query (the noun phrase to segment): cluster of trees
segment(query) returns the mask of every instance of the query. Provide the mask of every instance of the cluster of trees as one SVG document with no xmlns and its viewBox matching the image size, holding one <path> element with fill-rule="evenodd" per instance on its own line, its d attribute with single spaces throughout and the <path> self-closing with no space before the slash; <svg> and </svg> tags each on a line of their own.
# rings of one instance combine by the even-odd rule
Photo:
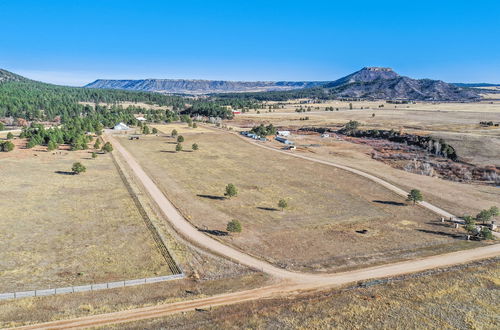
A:
<svg viewBox="0 0 500 330">
<path fill-rule="evenodd" d="M 321 99 L 329 99 L 333 97 L 328 91 L 329 90 L 319 87 L 313 87 L 311 88 L 299 89 L 295 90 L 285 91 L 254 92 L 238 93 L 233 93 L 217 94 L 217 97 L 223 99 L 223 98 L 232 99 L 241 99 L 255 101 L 286 101 L 292 99 L 304 98 Z"/>
<path fill-rule="evenodd" d="M 483 210 L 474 217 L 467 215 L 463 217 L 465 224 L 465 229 L 469 235 L 476 237 L 480 239 L 492 239 L 493 237 L 492 233 L 490 229 L 486 227 L 478 227 L 476 223 L 481 221 L 483 225 L 488 221 L 489 221 L 494 217 L 500 214 L 498 207 L 492 206 L 491 208 Z"/>
<path fill-rule="evenodd" d="M 266 126 L 263 124 L 258 125 L 260 126 L 255 126 L 249 131 L 259 136 L 264 136 L 275 135 L 277 131 L 277 129 L 271 124 L 270 124 Z"/>
<path fill-rule="evenodd" d="M 115 104 L 119 102 L 142 102 L 148 104 L 156 104 L 164 106 L 170 106 L 180 109 L 184 108 L 184 99 L 179 96 L 170 96 L 157 93 L 118 90 L 96 89 L 92 89 L 60 86 L 31 81 L 21 81 L 17 82 L 6 82 L 0 84 L 0 117 L 5 117 L 24 118 L 30 120 L 52 120 L 58 116 L 67 116 L 71 117 L 78 116 L 84 112 L 85 105 L 78 102 L 91 102 L 97 104 L 102 103 Z"/>
<path fill-rule="evenodd" d="M 217 117 L 225 119 L 229 119 L 233 118 L 233 112 L 226 107 L 216 102 L 196 101 L 180 113 L 191 116 L 196 116 Z"/>
<path fill-rule="evenodd" d="M 428 136 L 422 136 L 397 132 L 393 130 L 359 130 L 358 128 L 360 124 L 356 121 L 349 121 L 339 132 L 346 135 L 357 137 L 366 137 L 378 139 L 385 139 L 393 142 L 404 143 L 411 145 L 417 146 L 437 156 L 442 156 L 457 161 L 458 157 L 454 148 L 442 139 L 438 139 Z"/>
<path fill-rule="evenodd" d="M 87 132 L 87 128 L 92 132 L 100 132 L 101 127 L 99 122 L 95 127 L 89 122 L 80 118 L 75 118 L 64 125 L 60 127 L 52 127 L 47 129 L 41 124 L 33 123 L 28 127 L 23 128 L 20 138 L 28 138 L 27 148 L 32 148 L 37 145 L 43 145 L 48 147 L 48 150 L 56 150 L 60 144 L 69 144 L 72 150 L 80 150 L 87 149 L 87 144 L 92 141 L 92 136 L 84 134 Z"/>
<path fill-rule="evenodd" d="M 179 96 L 147 92 L 119 90 L 80 88 L 53 85 L 29 80 L 13 81 L 0 83 L 0 117 L 22 118 L 31 121 L 52 121 L 58 117 L 65 118 L 72 118 L 86 115 L 94 111 L 101 113 L 107 111 L 116 112 L 121 102 L 143 103 L 151 105 L 168 106 L 169 110 L 146 109 L 139 107 L 128 107 L 128 113 L 143 113 L 148 121 L 155 122 L 170 122 L 179 120 L 179 113 L 186 114 L 191 116 L 198 115 L 209 117 L 232 118 L 232 111 L 228 108 L 246 110 L 260 108 L 262 105 L 254 100 L 239 98 L 214 97 L 193 99 Z M 97 105 L 95 107 L 83 104 L 82 101 Z M 106 126 L 111 126 L 115 124 L 105 123 L 101 123 Z M 112 105 L 110 109 L 102 104 Z M 120 120 L 126 123 L 129 120 Z"/>
</svg>

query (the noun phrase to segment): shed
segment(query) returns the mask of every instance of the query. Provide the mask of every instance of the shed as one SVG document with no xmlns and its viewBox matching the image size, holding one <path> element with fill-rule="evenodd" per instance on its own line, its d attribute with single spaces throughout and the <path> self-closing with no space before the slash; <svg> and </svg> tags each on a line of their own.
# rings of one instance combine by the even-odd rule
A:
<svg viewBox="0 0 500 330">
<path fill-rule="evenodd" d="M 114 126 L 114 130 L 127 130 L 130 128 L 127 125 L 122 122 L 119 123 Z"/>
<path fill-rule="evenodd" d="M 288 136 L 290 135 L 290 131 L 277 131 L 277 134 L 281 136 Z"/>
</svg>

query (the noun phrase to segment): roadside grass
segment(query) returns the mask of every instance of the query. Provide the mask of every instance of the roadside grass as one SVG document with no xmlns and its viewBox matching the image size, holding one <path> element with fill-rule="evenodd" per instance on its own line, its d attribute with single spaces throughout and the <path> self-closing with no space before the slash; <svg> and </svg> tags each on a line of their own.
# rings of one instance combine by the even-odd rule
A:
<svg viewBox="0 0 500 330">
<path fill-rule="evenodd" d="M 95 159 L 91 159 L 89 151 L 68 152 L 64 150 L 49 153 L 38 147 L 30 150 L 17 149 L 10 153 L 0 153 L 0 215 L 0 292 L 8 292 L 69 286 L 138 278 L 170 274 L 169 269 L 154 243 L 132 199 L 117 172 L 110 155 L 101 154 Z M 77 161 L 82 162 L 87 168 L 86 173 L 71 176 L 71 165 Z"/>
<path fill-rule="evenodd" d="M 462 266 L 424 276 L 410 276 L 401 281 L 392 282 L 367 288 L 358 288 L 305 294 L 297 298 L 270 299 L 214 308 L 206 313 L 194 312 L 135 322 L 120 326 L 120 329 L 151 328 L 219 328 L 292 329 L 369 329 L 497 329 L 500 302 L 498 278 L 500 277 L 500 265 L 498 261 L 472 264 L 466 267 Z"/>
<path fill-rule="evenodd" d="M 201 149 L 194 152 L 187 150 L 176 153 L 170 137 L 147 136 L 139 140 L 130 141 L 122 137 L 121 142 L 136 158 L 183 214 L 195 225 L 204 230 L 225 231 L 227 222 L 237 218 L 244 225 L 242 234 L 214 237 L 285 268 L 303 271 L 338 271 L 436 253 L 441 253 L 479 245 L 473 242 L 464 242 L 456 230 L 438 223 L 438 216 L 421 207 L 405 206 L 403 198 L 366 179 L 330 166 L 309 162 L 255 147 L 228 133 L 214 131 L 201 134 L 184 134 L 186 146 L 196 142 Z M 235 184 L 239 190 L 238 196 L 230 199 L 224 198 L 224 188 L 229 183 Z M 284 212 L 275 209 L 280 198 L 286 198 L 289 206 Z M 166 125 L 157 128 L 164 132 L 170 132 L 174 126 Z"/>
</svg>

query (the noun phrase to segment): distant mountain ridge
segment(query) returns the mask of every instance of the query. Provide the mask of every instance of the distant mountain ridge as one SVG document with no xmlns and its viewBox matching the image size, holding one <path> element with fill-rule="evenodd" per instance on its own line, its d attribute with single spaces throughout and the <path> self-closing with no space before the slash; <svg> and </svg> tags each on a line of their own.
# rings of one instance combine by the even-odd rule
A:
<svg viewBox="0 0 500 330">
<path fill-rule="evenodd" d="M 422 79 L 414 79 L 400 75 L 390 68 L 376 67 L 365 67 L 360 70 L 339 79 L 321 85 L 295 90 L 279 92 L 248 93 L 238 94 L 219 94 L 220 97 L 228 97 L 251 98 L 263 101 L 269 100 L 280 101 L 301 98 L 332 99 L 353 99 L 376 100 L 403 100 L 426 101 L 454 101 L 458 102 L 471 101 L 476 101 L 481 98 L 480 91 L 472 88 L 460 87 L 440 80 Z"/>
<path fill-rule="evenodd" d="M 461 87 L 500 87 L 500 82 L 499 84 L 489 83 L 451 83 L 454 85 Z"/>
<path fill-rule="evenodd" d="M 307 88 L 319 86 L 328 82 L 306 81 L 233 81 L 211 80 L 172 79 L 154 79 L 132 80 L 117 80 L 99 79 L 83 87 L 89 88 L 123 89 L 130 90 L 186 94 L 206 94 L 228 92 L 248 92 L 271 91 L 280 91 Z"/>
<path fill-rule="evenodd" d="M 472 89 L 460 87 L 440 80 L 422 79 L 414 79 L 404 76 L 398 74 L 390 68 L 370 67 L 366 67 L 356 72 L 322 86 L 328 93 L 340 98 L 382 99 L 420 100 L 421 101 L 459 101 L 476 100 L 480 98 L 479 93 Z"/>
</svg>

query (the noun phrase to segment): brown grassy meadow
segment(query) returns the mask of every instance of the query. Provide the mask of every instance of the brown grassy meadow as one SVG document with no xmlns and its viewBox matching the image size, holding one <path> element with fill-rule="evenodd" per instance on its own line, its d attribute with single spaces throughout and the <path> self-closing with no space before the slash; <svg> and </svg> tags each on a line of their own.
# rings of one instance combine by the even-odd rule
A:
<svg viewBox="0 0 500 330">
<path fill-rule="evenodd" d="M 455 237 L 455 230 L 437 223 L 438 216 L 422 208 L 406 205 L 403 198 L 365 179 L 335 168 L 290 157 L 255 147 L 228 133 L 190 130 L 185 135 L 184 151 L 176 153 L 174 139 L 164 136 L 146 136 L 137 141 L 121 140 L 185 216 L 196 225 L 203 229 L 224 231 L 227 222 L 232 219 L 241 220 L 245 231 L 237 235 L 217 237 L 227 243 L 287 268 L 308 271 L 339 270 L 380 263 L 475 246 Z M 239 196 L 229 199 L 224 198 L 224 186 L 233 182 L 239 189 Z M 289 207 L 283 212 L 276 207 L 280 198 L 287 199 Z M 201 147 L 195 152 L 188 150 L 193 142 Z M 170 133 L 172 126 L 167 125 L 160 127 L 162 131 Z"/>
<path fill-rule="evenodd" d="M 93 161 L 88 151 L 69 152 L 64 150 L 56 152 L 46 152 L 42 146 L 29 150 L 17 149 L 12 152 L 0 154 L 0 215 L 0 292 L 6 292 L 39 289 L 105 282 L 169 274 L 169 269 L 154 243 L 133 201 L 116 170 L 110 155 L 100 155 Z M 70 175 L 72 162 L 81 161 L 87 168 L 87 172 L 79 175 Z M 18 148 L 23 143 L 17 140 Z"/>
</svg>

